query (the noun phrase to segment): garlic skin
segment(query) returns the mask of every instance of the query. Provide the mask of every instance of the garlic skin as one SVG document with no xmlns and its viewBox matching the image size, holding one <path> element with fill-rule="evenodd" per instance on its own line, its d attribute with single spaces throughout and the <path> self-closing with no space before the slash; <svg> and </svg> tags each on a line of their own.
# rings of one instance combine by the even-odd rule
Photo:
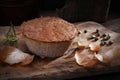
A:
<svg viewBox="0 0 120 80">
<path fill-rule="evenodd" d="M 15 49 L 10 53 L 9 54 L 5 60 L 5 62 L 10 64 L 11 65 L 16 64 L 14 63 L 18 63 L 25 59 L 28 55 L 29 54 L 26 54 L 21 51 L 17 49 Z"/>
<path fill-rule="evenodd" d="M 94 53 L 94 56 L 101 62 L 103 62 L 103 55 Z"/>
<path fill-rule="evenodd" d="M 18 64 L 21 65 L 25 65 L 29 64 L 33 61 L 34 57 L 34 56 L 27 53 L 22 52 L 22 51 L 17 48 L 9 46 L 7 46 L 3 48 L 0 48 L 0 57 L 1 55 L 0 59 L 1 61 L 10 65 Z"/>
</svg>

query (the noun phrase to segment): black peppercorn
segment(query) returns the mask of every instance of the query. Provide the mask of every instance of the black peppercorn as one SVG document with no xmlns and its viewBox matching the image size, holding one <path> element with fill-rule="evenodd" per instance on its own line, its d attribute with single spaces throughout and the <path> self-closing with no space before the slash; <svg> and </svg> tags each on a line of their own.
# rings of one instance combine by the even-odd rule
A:
<svg viewBox="0 0 120 80">
<path fill-rule="evenodd" d="M 84 30 L 84 33 L 87 33 L 87 30 Z"/>
</svg>

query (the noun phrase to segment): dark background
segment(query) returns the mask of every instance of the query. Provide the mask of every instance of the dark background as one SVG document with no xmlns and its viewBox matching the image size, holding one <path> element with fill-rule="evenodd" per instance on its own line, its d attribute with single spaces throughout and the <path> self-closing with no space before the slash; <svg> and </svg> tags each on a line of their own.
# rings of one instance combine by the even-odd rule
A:
<svg viewBox="0 0 120 80">
<path fill-rule="evenodd" d="M 23 22 L 32 19 L 42 16 L 46 15 L 51 16 L 52 14 L 52 16 L 56 15 L 70 22 L 75 22 L 86 21 L 90 20 L 102 23 L 108 21 L 106 20 L 114 19 L 118 17 L 119 17 L 120 10 L 119 9 L 120 6 L 118 0 L 4 0 L 0 0 L 0 25 L 3 26 L 7 26 L 9 25 L 11 21 L 15 24 L 13 25 L 19 25 Z M 109 11 L 107 14 L 107 9 L 109 9 Z M 107 3 L 110 1 L 110 5 Z"/>
</svg>

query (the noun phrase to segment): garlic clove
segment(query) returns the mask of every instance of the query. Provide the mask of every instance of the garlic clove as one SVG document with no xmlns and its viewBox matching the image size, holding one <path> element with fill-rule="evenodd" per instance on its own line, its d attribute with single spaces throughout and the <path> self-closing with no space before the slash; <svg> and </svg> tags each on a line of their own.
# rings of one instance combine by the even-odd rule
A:
<svg viewBox="0 0 120 80">
<path fill-rule="evenodd" d="M 74 57 L 76 61 L 77 64 L 85 67 L 91 67 L 95 65 L 98 61 L 94 56 L 93 54 L 87 54 L 89 53 L 86 49 L 85 51 L 80 53 L 77 51 L 75 52 L 75 56 Z M 84 52 L 88 52 L 86 53 L 84 55 Z"/>
<path fill-rule="evenodd" d="M 94 52 L 100 51 L 101 49 L 100 43 L 98 42 L 92 42 L 94 43 L 90 43 L 89 46 L 90 50 Z"/>
</svg>

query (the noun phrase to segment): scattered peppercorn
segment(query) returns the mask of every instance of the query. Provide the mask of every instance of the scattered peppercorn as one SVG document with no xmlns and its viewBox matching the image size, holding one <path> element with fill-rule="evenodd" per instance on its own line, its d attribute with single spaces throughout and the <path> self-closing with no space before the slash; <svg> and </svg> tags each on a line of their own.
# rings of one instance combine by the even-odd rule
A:
<svg viewBox="0 0 120 80">
<path fill-rule="evenodd" d="M 101 41 L 100 46 L 102 46 L 106 45 L 106 42 L 105 41 Z"/>
<path fill-rule="evenodd" d="M 106 37 L 106 34 L 103 34 L 101 37 L 104 38 L 102 37 Z"/>
<path fill-rule="evenodd" d="M 93 42 L 97 41 L 99 39 L 96 37 L 94 37 Z"/>
<path fill-rule="evenodd" d="M 87 33 L 87 30 L 84 30 L 84 33 Z"/>
<path fill-rule="evenodd" d="M 110 34 L 105 34 L 105 33 L 101 35 L 103 36 L 100 36 L 100 33 L 98 29 L 96 29 L 96 31 L 90 34 L 93 34 L 91 36 L 87 38 L 87 40 L 91 40 L 93 42 L 97 41 L 101 38 L 102 38 L 101 41 L 100 46 L 105 46 L 105 45 L 109 46 L 113 44 L 113 42 L 111 41 L 108 42 L 108 41 L 111 37 Z M 84 33 L 87 33 L 87 30 L 84 30 Z"/>
<path fill-rule="evenodd" d="M 88 37 L 87 40 L 89 40 L 93 39 L 92 35 L 91 37 Z"/>
<path fill-rule="evenodd" d="M 107 46 L 109 46 L 113 44 L 112 40 L 111 42 L 110 40 L 107 44 Z"/>
<path fill-rule="evenodd" d="M 100 35 L 98 32 L 96 35 L 95 33 L 96 37 L 97 37 L 101 36 Z"/>
<path fill-rule="evenodd" d="M 79 30 L 78 35 L 82 33 L 80 32 Z"/>
<path fill-rule="evenodd" d="M 96 31 L 91 34 L 98 34 L 99 32 L 99 30 L 97 28 Z"/>
<path fill-rule="evenodd" d="M 105 38 L 104 36 L 102 40 L 105 41 L 109 40 L 111 37 L 109 34 L 105 36 Z"/>
<path fill-rule="evenodd" d="M 96 33 L 99 33 L 99 31 L 100 30 L 96 29 Z"/>
</svg>

